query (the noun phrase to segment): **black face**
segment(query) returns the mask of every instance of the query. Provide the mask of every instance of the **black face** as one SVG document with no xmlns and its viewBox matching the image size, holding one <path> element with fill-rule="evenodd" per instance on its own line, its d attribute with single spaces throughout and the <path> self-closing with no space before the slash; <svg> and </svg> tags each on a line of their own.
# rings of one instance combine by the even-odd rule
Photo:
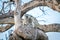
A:
<svg viewBox="0 0 60 40">
<path fill-rule="evenodd" d="M 13 0 L 10 0 L 10 2 L 13 2 Z"/>
<path fill-rule="evenodd" d="M 13 5 L 15 1 L 14 0 L 10 0 L 10 2 L 13 2 Z"/>
</svg>

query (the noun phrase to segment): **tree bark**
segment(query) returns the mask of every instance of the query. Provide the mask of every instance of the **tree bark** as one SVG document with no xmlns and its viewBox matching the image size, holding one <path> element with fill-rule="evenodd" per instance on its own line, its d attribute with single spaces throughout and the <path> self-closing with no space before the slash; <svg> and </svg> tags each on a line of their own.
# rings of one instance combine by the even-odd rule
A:
<svg viewBox="0 0 60 40">
<path fill-rule="evenodd" d="M 14 13 L 14 18 L 15 26 L 16 30 L 21 24 L 21 0 L 15 0 L 16 8 L 16 9 Z"/>
<path fill-rule="evenodd" d="M 14 24 L 14 18 L 3 18 L 5 19 L 0 19 L 0 24 Z"/>
<path fill-rule="evenodd" d="M 2 25 L 0 28 L 0 32 L 4 32 L 11 28 L 13 25 L 14 24 L 11 25 L 9 24 L 4 27 Z"/>
</svg>

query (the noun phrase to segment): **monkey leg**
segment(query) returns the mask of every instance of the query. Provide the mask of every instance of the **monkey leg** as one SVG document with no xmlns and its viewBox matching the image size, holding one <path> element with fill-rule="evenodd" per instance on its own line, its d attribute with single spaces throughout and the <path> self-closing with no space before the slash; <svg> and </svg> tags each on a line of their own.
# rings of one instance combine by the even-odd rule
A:
<svg viewBox="0 0 60 40">
<path fill-rule="evenodd" d="M 37 31 L 37 40 L 48 40 L 48 36 L 41 30 L 37 29 L 38 33 Z"/>
</svg>

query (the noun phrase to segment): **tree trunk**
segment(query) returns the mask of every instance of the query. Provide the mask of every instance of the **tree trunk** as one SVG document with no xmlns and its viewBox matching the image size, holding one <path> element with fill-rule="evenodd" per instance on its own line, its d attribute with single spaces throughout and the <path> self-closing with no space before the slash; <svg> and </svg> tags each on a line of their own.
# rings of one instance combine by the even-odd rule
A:
<svg viewBox="0 0 60 40">
<path fill-rule="evenodd" d="M 15 29 L 17 29 L 21 24 L 21 0 L 15 0 L 16 8 L 16 9 L 14 13 L 14 17 L 15 25 Z"/>
</svg>

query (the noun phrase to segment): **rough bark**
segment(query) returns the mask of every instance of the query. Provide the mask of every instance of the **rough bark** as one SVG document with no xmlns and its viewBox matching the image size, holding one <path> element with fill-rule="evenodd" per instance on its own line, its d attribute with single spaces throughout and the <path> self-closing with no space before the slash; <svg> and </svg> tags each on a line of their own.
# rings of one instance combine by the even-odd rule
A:
<svg viewBox="0 0 60 40">
<path fill-rule="evenodd" d="M 14 24 L 14 18 L 3 18 L 5 19 L 0 19 L 0 24 Z"/>
<path fill-rule="evenodd" d="M 6 18 L 13 17 L 14 13 L 14 11 L 10 11 L 12 12 L 5 13 L 0 15 L 0 19 Z"/>
<path fill-rule="evenodd" d="M 41 25 L 37 28 L 39 28 L 45 31 L 46 32 L 60 32 L 60 24 L 51 24 L 47 25 Z"/>
<path fill-rule="evenodd" d="M 4 26 L 6 27 L 1 26 L 0 28 L 0 32 L 4 32 L 11 28 L 13 25 L 7 24 L 9 25 Z"/>
<path fill-rule="evenodd" d="M 14 12 L 14 16 L 15 28 L 17 29 L 21 24 L 21 0 L 14 0 L 16 5 L 16 8 Z"/>
</svg>

